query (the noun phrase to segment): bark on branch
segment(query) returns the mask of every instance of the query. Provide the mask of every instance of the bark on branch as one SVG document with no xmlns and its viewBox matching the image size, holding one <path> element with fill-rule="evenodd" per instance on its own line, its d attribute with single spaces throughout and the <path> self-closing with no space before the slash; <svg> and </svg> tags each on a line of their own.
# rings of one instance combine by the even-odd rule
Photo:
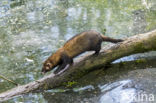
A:
<svg viewBox="0 0 156 103">
<path fill-rule="evenodd" d="M 19 95 L 31 92 L 38 90 L 43 90 L 58 87 L 56 86 L 60 86 L 69 81 L 76 80 L 80 78 L 89 72 L 93 70 L 95 70 L 102 67 L 111 62 L 122 57 L 127 56 L 132 54 L 141 53 L 149 51 L 156 50 L 156 30 L 154 30 L 148 33 L 140 34 L 127 38 L 124 42 L 117 44 L 108 46 L 107 44 L 105 47 L 104 46 L 99 55 L 100 56 L 93 56 L 89 53 L 83 57 L 80 57 L 76 59 L 74 65 L 70 66 L 66 71 L 59 75 L 54 75 L 52 72 L 50 75 L 46 76 L 39 80 L 35 81 L 29 83 L 24 85 L 18 86 L 8 91 L 4 92 L 0 94 L 0 101 L 4 101 Z"/>
</svg>

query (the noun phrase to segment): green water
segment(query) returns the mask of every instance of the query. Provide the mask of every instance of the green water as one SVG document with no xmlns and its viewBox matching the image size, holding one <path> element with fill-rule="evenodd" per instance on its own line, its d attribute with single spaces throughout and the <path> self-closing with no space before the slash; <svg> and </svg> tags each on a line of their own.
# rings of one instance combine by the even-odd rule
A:
<svg viewBox="0 0 156 103">
<path fill-rule="evenodd" d="M 42 77 L 40 73 L 42 66 L 43 61 L 50 55 L 63 45 L 67 40 L 78 33 L 91 29 L 93 29 L 103 33 L 106 28 L 106 35 L 111 37 L 118 38 L 125 38 L 139 33 L 143 33 L 151 30 L 156 29 L 156 0 L 93 0 L 0 0 L 0 74 L 20 84 L 25 84 L 31 81 L 36 80 Z M 41 94 L 39 95 L 30 94 L 30 96 L 26 96 L 19 98 L 13 100 L 24 102 L 26 99 L 28 103 L 33 100 L 41 103 L 46 101 Z M 16 86 L 4 80 L 0 79 L 0 93 Z"/>
</svg>

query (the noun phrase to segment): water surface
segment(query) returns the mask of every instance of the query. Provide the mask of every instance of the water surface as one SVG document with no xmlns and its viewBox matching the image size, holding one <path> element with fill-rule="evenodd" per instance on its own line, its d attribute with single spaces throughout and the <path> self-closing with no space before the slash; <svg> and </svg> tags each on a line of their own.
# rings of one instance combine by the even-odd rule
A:
<svg viewBox="0 0 156 103">
<path fill-rule="evenodd" d="M 0 3 L 0 74 L 5 76 L 10 79 L 15 81 L 20 84 L 25 84 L 31 81 L 36 80 L 42 77 L 40 73 L 43 61 L 50 55 L 63 45 L 67 40 L 78 33 L 91 29 L 93 29 L 103 33 L 106 28 L 106 33 L 105 35 L 116 38 L 124 38 L 140 33 L 148 32 L 156 28 L 156 4 L 155 0 L 149 0 L 151 1 L 143 0 L 1 0 Z M 12 100 L 18 102 L 23 102 L 27 101 L 28 103 L 32 101 L 37 102 L 44 102 L 47 100 L 40 94 L 31 94 Z M 0 92 L 7 90 L 15 86 L 11 84 L 4 80 L 0 79 Z M 133 60 L 137 56 L 133 56 L 126 59 L 127 60 Z M 156 54 L 155 52 L 152 52 L 152 56 Z M 104 46 L 107 43 L 103 43 Z"/>
</svg>

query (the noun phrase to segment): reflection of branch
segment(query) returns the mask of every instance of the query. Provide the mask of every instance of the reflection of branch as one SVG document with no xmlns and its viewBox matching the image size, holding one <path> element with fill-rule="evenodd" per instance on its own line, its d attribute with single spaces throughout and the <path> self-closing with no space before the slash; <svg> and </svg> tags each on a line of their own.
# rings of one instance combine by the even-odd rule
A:
<svg viewBox="0 0 156 103">
<path fill-rule="evenodd" d="M 10 82 L 17 86 L 18 84 L 15 82 L 9 79 L 8 79 L 5 77 L 1 75 L 0 74 L 0 78 L 1 78 Z"/>
<path fill-rule="evenodd" d="M 120 83 L 116 85 L 111 87 L 108 89 L 103 91 L 104 95 L 105 94 L 110 91 L 117 88 L 118 87 L 122 85 L 121 83 Z M 108 84 L 108 86 L 109 86 L 109 85 Z"/>
</svg>

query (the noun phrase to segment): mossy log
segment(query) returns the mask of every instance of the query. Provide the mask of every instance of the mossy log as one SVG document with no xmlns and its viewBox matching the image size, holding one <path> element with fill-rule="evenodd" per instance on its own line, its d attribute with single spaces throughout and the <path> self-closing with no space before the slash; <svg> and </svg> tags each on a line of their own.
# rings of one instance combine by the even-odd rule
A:
<svg viewBox="0 0 156 103">
<path fill-rule="evenodd" d="M 74 60 L 74 64 L 67 69 L 67 70 L 62 73 L 58 75 L 54 75 L 52 72 L 50 75 L 46 76 L 39 80 L 34 81 L 24 85 L 18 86 L 12 89 L 7 91 L 0 94 L 0 101 L 4 101 L 19 95 L 27 93 L 36 91 L 37 90 L 44 90 L 53 88 L 63 85 L 69 81 L 74 81 L 80 78 L 89 72 L 99 69 L 103 67 L 108 63 L 110 63 L 115 60 L 120 58 L 126 56 L 133 54 L 146 52 L 156 50 L 156 30 L 154 30 L 152 31 L 147 33 L 141 34 L 136 35 L 128 38 L 123 42 L 117 44 L 107 45 L 104 47 L 102 49 L 99 55 L 97 56 L 93 56 L 92 53 L 86 53 L 88 54 L 82 57 L 78 57 L 78 58 Z"/>
</svg>

